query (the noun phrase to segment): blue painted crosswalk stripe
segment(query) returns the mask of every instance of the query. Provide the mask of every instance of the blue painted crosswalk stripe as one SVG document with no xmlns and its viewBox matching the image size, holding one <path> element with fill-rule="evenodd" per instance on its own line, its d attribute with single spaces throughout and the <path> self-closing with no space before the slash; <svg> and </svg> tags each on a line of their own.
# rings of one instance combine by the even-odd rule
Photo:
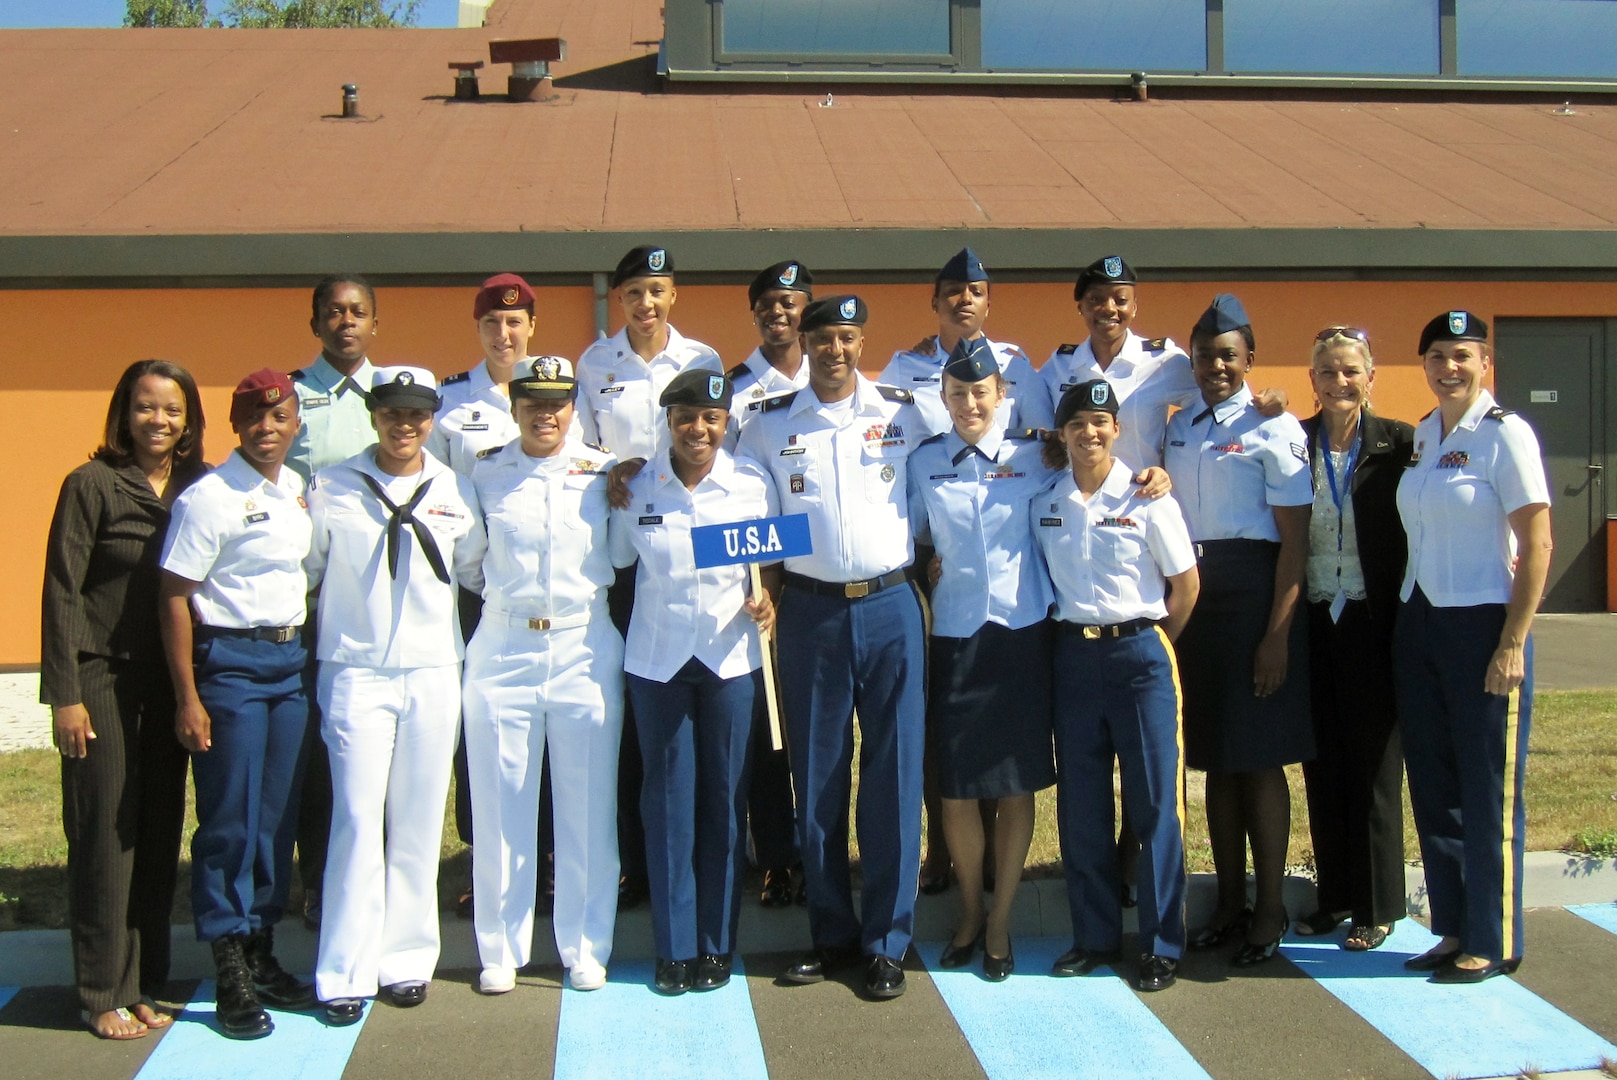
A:
<svg viewBox="0 0 1617 1080">
<path fill-rule="evenodd" d="M 1617 1059 L 1617 1047 L 1562 1013 L 1513 980 L 1501 976 L 1473 986 L 1433 984 L 1426 975 L 1405 971 L 1403 961 L 1436 945 L 1440 939 L 1414 921 L 1405 918 L 1377 951 L 1354 953 L 1340 949 L 1340 934 L 1324 939 L 1288 939 L 1281 947 L 1287 958 L 1333 996 L 1353 1010 L 1434 1076 L 1464 1078 L 1515 1075 L 1531 1068 L 1546 1072 L 1598 1068 L 1603 1058 Z"/>
<path fill-rule="evenodd" d="M 337 1029 L 329 1027 L 315 1014 L 269 1010 L 276 1029 L 267 1037 L 246 1042 L 223 1038 L 215 1019 L 214 982 L 208 979 L 199 985 L 196 992 L 136 1075 L 137 1080 L 211 1080 L 227 1076 L 234 1080 L 339 1080 L 365 1021 Z"/>
<path fill-rule="evenodd" d="M 1566 910 L 1612 933 L 1617 935 L 1617 903 L 1569 906 Z"/>
<path fill-rule="evenodd" d="M 1017 966 L 1024 972 L 998 984 L 988 982 L 973 968 L 928 972 L 990 1080 L 1053 1078 L 1069 1080 L 1091 1077 L 1143 1076 L 1205 1080 L 1209 1075 L 1122 980 L 1105 967 L 1088 977 L 1057 979 L 1045 974 L 1067 944 L 1056 939 L 1017 940 Z M 920 947 L 926 956 L 937 956 L 944 944 L 932 942 Z"/>
<path fill-rule="evenodd" d="M 19 988 L 13 987 L 0 987 L 0 1009 L 3 1009 L 8 1002 L 18 993 Z"/>
<path fill-rule="evenodd" d="M 563 990 L 553 1080 L 614 1080 L 653 1072 L 663 1080 L 705 1080 L 719 1073 L 733 1080 L 767 1077 L 762 1046 L 740 957 L 735 958 L 731 982 L 716 990 L 663 998 L 650 989 L 654 965 L 648 961 L 617 961 L 611 966 L 609 980 L 603 988 L 589 992 Z"/>
</svg>

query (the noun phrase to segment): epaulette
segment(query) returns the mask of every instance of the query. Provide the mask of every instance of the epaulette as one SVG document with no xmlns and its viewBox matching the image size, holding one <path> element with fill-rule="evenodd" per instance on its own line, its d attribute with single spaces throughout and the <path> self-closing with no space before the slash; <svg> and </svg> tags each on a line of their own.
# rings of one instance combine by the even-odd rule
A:
<svg viewBox="0 0 1617 1080">
<path fill-rule="evenodd" d="M 1506 417 L 1514 414 L 1513 410 L 1506 410 L 1496 405 L 1488 410 L 1485 414 L 1485 418 L 1494 420 L 1501 421 Z"/>
<path fill-rule="evenodd" d="M 305 369 L 300 368 L 289 373 L 289 378 L 294 381 L 302 381 L 308 378 L 309 372 Z"/>
<path fill-rule="evenodd" d="M 1423 421 L 1431 416 L 1436 414 L 1439 410 L 1435 408 L 1426 414 L 1421 417 L 1421 421 Z"/>
<path fill-rule="evenodd" d="M 1070 343 L 1064 343 L 1057 348 L 1057 353 L 1061 355 L 1070 355 L 1076 352 L 1078 345 Z"/>
<path fill-rule="evenodd" d="M 798 391 L 794 390 L 777 396 L 765 399 L 755 405 L 763 412 L 772 411 L 789 406 L 794 401 Z"/>
<path fill-rule="evenodd" d="M 471 375 L 471 371 L 464 371 L 447 377 L 440 382 L 440 387 L 453 385 L 469 381 Z"/>
<path fill-rule="evenodd" d="M 1021 428 L 1017 429 L 1007 429 L 1004 433 L 1004 437 L 1025 441 L 1031 441 L 1040 440 L 1043 436 L 1041 429 L 1031 428 Z"/>
<path fill-rule="evenodd" d="M 1160 352 L 1164 350 L 1167 342 L 1167 338 L 1157 338 L 1155 339 L 1144 339 L 1143 343 L 1145 347 L 1154 352 Z"/>
<path fill-rule="evenodd" d="M 746 374 L 751 370 L 746 362 L 742 362 L 725 372 L 726 377 L 732 381 L 739 379 L 742 375 Z"/>
<path fill-rule="evenodd" d="M 581 443 L 588 448 L 603 454 L 610 454 L 611 452 L 601 445 L 585 442 Z"/>
<path fill-rule="evenodd" d="M 877 384 L 876 388 L 884 399 L 905 404 L 913 403 L 913 394 L 908 390 Z"/>
<path fill-rule="evenodd" d="M 943 440 L 947 432 L 940 432 L 923 439 L 917 446 L 923 446 Z"/>
<path fill-rule="evenodd" d="M 909 351 L 916 354 L 929 357 L 935 355 L 937 351 L 936 337 L 928 337 L 914 345 Z"/>
<path fill-rule="evenodd" d="M 507 443 L 492 447 L 486 448 L 477 452 L 476 457 L 479 460 L 489 457 L 498 453 L 511 444 Z"/>
</svg>

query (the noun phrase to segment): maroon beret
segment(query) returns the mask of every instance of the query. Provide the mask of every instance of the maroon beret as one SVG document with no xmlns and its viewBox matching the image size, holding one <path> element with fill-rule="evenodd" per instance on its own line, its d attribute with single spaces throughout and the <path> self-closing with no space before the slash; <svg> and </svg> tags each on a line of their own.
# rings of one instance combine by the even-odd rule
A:
<svg viewBox="0 0 1617 1080">
<path fill-rule="evenodd" d="M 483 315 L 496 310 L 526 310 L 532 312 L 535 302 L 535 294 L 527 282 L 517 274 L 503 273 L 489 278 L 482 283 L 474 303 L 474 319 L 481 319 Z"/>
<path fill-rule="evenodd" d="M 245 377 L 238 385 L 233 394 L 229 417 L 230 422 L 235 428 L 249 419 L 255 411 L 276 405 L 290 398 L 296 406 L 296 396 L 292 381 L 287 374 L 265 368 L 257 371 Z"/>
</svg>

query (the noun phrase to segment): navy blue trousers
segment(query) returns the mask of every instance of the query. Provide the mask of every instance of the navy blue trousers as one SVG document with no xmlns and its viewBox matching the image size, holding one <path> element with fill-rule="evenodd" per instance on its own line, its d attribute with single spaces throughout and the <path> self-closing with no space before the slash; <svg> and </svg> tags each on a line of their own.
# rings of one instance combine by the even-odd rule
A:
<svg viewBox="0 0 1617 1080">
<path fill-rule="evenodd" d="M 902 584 L 859 599 L 819 595 L 787 582 L 777 618 L 781 657 L 780 688 L 798 800 L 799 835 L 807 887 L 811 937 L 816 948 L 857 946 L 866 954 L 902 959 L 912 940 L 920 858 L 924 724 L 925 644 L 920 603 L 912 586 Z M 856 708 L 861 733 L 860 780 L 856 816 L 863 883 L 861 913 L 854 912 L 850 875 L 848 817 Z"/>
<path fill-rule="evenodd" d="M 1400 607 L 1394 637 L 1395 686 L 1412 809 L 1421 847 L 1433 933 L 1457 937 L 1462 951 L 1491 960 L 1520 958 L 1524 947 L 1521 882 L 1525 837 L 1524 779 L 1531 717 L 1533 644 L 1530 636 L 1526 644 L 1527 678 L 1508 696 L 1484 691 L 1485 674 L 1505 623 L 1505 605 L 1441 608 L 1433 606 L 1418 588 Z"/>
<path fill-rule="evenodd" d="M 627 686 L 640 729 L 640 749 L 645 773 L 639 803 L 645 830 L 649 892 L 655 947 L 660 958 L 686 960 L 702 954 L 728 955 L 734 948 L 745 859 L 744 827 L 754 696 L 763 694 L 761 671 L 723 680 L 693 656 L 670 681 L 660 683 L 628 673 Z"/>
<path fill-rule="evenodd" d="M 299 639 L 283 644 L 226 636 L 198 639 L 193 656 L 198 695 L 211 720 L 211 750 L 191 755 L 198 825 L 192 840 L 192 906 L 198 940 L 205 942 L 277 924 L 286 908 L 311 691 L 304 645 Z"/>
<path fill-rule="evenodd" d="M 1123 803 L 1141 844 L 1137 883 L 1140 951 L 1177 959 L 1185 946 L 1184 773 L 1177 670 L 1172 650 L 1160 628 L 1151 628 L 1128 637 L 1087 639 L 1070 624 L 1059 623 L 1055 651 L 1054 709 L 1059 835 L 1076 947 L 1107 952 L 1121 947 L 1123 929 L 1114 823 L 1113 760 L 1120 764 Z"/>
</svg>

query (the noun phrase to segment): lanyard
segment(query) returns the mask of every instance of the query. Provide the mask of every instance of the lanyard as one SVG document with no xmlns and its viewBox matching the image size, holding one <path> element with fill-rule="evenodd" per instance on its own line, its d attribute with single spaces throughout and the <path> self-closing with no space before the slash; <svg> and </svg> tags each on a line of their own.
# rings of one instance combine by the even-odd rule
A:
<svg viewBox="0 0 1617 1080">
<path fill-rule="evenodd" d="M 1343 550 L 1343 540 L 1344 519 L 1343 510 L 1344 502 L 1350 491 L 1351 478 L 1356 465 L 1362 441 L 1363 422 L 1361 417 L 1360 425 L 1348 454 L 1339 490 L 1333 463 L 1333 457 L 1327 436 L 1322 446 L 1324 464 L 1333 502 L 1338 512 L 1338 553 Z"/>
</svg>

